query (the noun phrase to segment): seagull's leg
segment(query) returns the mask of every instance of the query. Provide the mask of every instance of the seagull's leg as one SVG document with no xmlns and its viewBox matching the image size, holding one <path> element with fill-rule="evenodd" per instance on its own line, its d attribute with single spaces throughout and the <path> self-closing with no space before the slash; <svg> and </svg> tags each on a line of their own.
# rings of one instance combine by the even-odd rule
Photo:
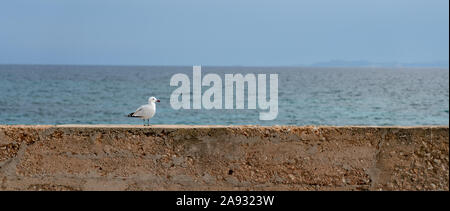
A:
<svg viewBox="0 0 450 211">
<path fill-rule="evenodd" d="M 150 126 L 150 122 L 148 118 L 147 122 L 148 120 L 148 126 Z"/>
<path fill-rule="evenodd" d="M 145 119 L 143 119 L 143 123 L 145 127 Z"/>
</svg>

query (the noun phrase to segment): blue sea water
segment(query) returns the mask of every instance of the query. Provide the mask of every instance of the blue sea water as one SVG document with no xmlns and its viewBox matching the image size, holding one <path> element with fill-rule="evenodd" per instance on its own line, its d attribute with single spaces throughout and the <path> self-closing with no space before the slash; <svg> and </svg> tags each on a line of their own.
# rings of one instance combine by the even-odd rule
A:
<svg viewBox="0 0 450 211">
<path fill-rule="evenodd" d="M 227 125 L 231 124 L 288 125 L 449 125 L 449 68 L 319 68 L 297 67 L 202 67 L 202 75 L 209 73 L 217 73 L 224 79 L 224 73 L 279 74 L 279 110 L 277 118 L 271 121 L 259 121 L 259 110 L 205 110 L 174 110 L 170 105 L 170 95 L 176 87 L 171 87 L 169 83 L 171 76 L 177 73 L 185 73 L 192 79 L 192 67 L 122 66 L 79 66 L 57 65 L 0 65 L 0 124 L 142 124 L 141 120 L 125 117 L 128 113 L 132 112 L 139 106 L 147 103 L 148 96 L 154 96 L 162 100 L 157 106 L 157 112 L 150 124 L 216 124 Z"/>
</svg>

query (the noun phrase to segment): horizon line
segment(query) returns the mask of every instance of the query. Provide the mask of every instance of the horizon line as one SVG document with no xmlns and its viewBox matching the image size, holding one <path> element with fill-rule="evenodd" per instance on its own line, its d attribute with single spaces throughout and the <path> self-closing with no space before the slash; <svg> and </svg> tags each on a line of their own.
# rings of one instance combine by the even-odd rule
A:
<svg viewBox="0 0 450 211">
<path fill-rule="evenodd" d="M 106 66 L 139 67 L 190 67 L 194 66 L 199 65 L 203 67 L 265 67 L 269 68 L 276 67 L 297 67 L 320 68 L 444 68 L 449 69 L 449 65 L 419 65 L 428 63 L 426 62 L 422 63 L 396 63 L 399 65 L 382 65 L 384 63 L 376 63 L 381 65 L 328 65 L 324 65 L 316 63 L 314 64 L 304 65 L 300 64 L 296 65 L 219 65 L 213 64 L 215 65 L 204 64 L 177 65 L 155 64 L 72 64 L 52 63 L 48 64 L 42 63 L 0 63 L 1 66 L 11 65 L 36 66 Z"/>
</svg>

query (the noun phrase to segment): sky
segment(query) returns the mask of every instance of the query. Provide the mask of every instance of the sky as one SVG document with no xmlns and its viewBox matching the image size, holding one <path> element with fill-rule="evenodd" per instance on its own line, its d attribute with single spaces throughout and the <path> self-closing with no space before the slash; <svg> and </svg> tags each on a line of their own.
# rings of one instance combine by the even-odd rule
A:
<svg viewBox="0 0 450 211">
<path fill-rule="evenodd" d="M 278 66 L 305 65 L 335 60 L 353 61 L 358 60 L 365 60 L 373 62 L 403 62 L 407 63 L 422 62 L 449 61 L 449 0 L 441 0 L 269 0 L 163 0 L 159 1 L 145 0 L 80 0 L 72 1 L 50 0 L 0 0 L 0 64 L 76 64 L 109 65 L 209 65 L 226 66 L 238 65 L 247 66 Z"/>
</svg>

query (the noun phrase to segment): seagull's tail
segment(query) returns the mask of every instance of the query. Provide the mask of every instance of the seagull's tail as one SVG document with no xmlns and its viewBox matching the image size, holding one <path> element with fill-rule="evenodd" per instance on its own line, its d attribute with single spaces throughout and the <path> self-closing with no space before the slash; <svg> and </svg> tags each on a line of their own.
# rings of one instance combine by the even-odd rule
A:
<svg viewBox="0 0 450 211">
<path fill-rule="evenodd" d="M 134 116 L 134 112 L 133 112 L 127 115 L 129 116 L 126 117 L 134 117 L 133 114 Z"/>
</svg>

